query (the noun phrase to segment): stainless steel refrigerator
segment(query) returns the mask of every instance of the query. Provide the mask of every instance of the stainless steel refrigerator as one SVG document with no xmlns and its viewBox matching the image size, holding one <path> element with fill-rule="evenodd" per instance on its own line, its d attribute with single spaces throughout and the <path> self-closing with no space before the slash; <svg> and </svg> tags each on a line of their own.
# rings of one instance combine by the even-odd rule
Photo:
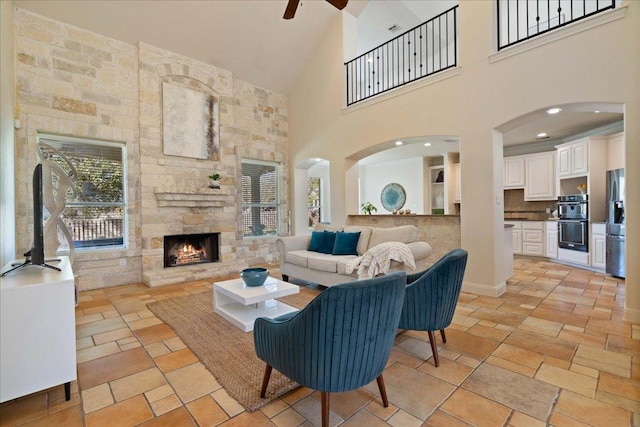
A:
<svg viewBox="0 0 640 427">
<path fill-rule="evenodd" d="M 606 272 L 614 276 L 625 278 L 625 258 L 625 184 L 624 169 L 615 169 L 617 170 L 607 171 L 607 209 L 606 232 Z"/>
</svg>

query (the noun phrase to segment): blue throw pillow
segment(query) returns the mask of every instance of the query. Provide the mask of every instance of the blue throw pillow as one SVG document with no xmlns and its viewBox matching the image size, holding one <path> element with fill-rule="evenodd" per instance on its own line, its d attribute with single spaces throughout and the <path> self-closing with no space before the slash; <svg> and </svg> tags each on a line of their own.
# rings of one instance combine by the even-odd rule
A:
<svg viewBox="0 0 640 427">
<path fill-rule="evenodd" d="M 320 249 L 322 245 L 322 242 L 324 234 L 322 231 L 312 231 L 311 239 L 309 245 L 308 250 L 310 251 L 319 252 Z"/>
<path fill-rule="evenodd" d="M 336 236 L 336 233 L 324 230 L 323 235 L 322 242 L 318 252 L 328 254 L 332 254 L 333 249 Z"/>
<path fill-rule="evenodd" d="M 356 249 L 361 232 L 355 232 L 351 233 L 343 232 L 338 232 L 335 237 L 335 241 L 332 253 L 334 255 L 357 255 Z"/>
</svg>

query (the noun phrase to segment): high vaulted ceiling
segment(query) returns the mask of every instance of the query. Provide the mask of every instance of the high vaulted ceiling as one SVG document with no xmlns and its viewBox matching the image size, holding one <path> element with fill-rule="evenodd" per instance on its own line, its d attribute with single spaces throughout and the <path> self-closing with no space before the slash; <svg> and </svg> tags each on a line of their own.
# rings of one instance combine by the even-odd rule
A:
<svg viewBox="0 0 640 427">
<path fill-rule="evenodd" d="M 16 6 L 66 23 L 133 44 L 144 42 L 229 70 L 237 78 L 276 92 L 287 94 L 304 66 L 340 12 L 324 0 L 302 0 L 293 20 L 282 19 L 287 0 L 60 0 L 13 0 Z M 536 134 L 545 131 L 552 139 L 560 139 L 623 119 L 622 106 L 593 103 L 567 105 L 561 115 L 549 116 L 543 110 L 529 113 L 502 126 L 505 146 L 533 143 L 537 141 Z M 392 24 L 408 27 L 427 18 L 458 2 L 453 0 L 374 0 L 364 13 L 368 0 L 350 0 L 345 11 L 360 18 L 357 24 L 365 29 L 363 37 L 374 39 L 395 36 L 387 30 Z M 414 142 L 424 150 L 423 142 L 433 142 L 428 152 L 455 151 L 450 142 L 446 146 L 437 138 L 417 138 Z"/>
</svg>

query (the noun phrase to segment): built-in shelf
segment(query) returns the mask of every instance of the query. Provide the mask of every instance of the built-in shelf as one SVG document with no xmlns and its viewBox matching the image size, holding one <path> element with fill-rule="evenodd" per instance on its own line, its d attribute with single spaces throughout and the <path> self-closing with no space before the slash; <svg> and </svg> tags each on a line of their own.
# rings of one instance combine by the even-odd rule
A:
<svg viewBox="0 0 640 427">
<path fill-rule="evenodd" d="M 234 205 L 235 201 L 235 194 L 230 194 L 224 189 L 216 189 L 188 190 L 170 190 L 154 188 L 154 192 L 159 206 L 166 207 L 222 207 Z"/>
</svg>

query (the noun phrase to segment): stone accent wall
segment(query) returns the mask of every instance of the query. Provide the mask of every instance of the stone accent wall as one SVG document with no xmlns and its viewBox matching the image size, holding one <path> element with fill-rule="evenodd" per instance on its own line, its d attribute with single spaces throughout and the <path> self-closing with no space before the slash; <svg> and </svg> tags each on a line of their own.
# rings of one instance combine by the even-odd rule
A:
<svg viewBox="0 0 640 427">
<path fill-rule="evenodd" d="M 15 9 L 17 108 L 22 127 L 16 133 L 16 181 L 17 257 L 32 246 L 32 233 L 31 176 L 36 163 L 36 132 L 72 135 L 80 137 L 126 143 L 128 159 L 129 243 L 127 249 L 89 252 L 76 251 L 73 265 L 79 289 L 87 289 L 139 282 L 141 278 L 140 233 L 139 186 L 140 172 L 138 137 L 138 73 L 137 50 L 134 46 L 52 20 L 20 9 Z"/>
<path fill-rule="evenodd" d="M 77 251 L 73 266 L 81 290 L 140 282 L 155 286 L 232 274 L 249 265 L 276 261 L 277 256 L 274 237 L 245 238 L 239 233 L 241 160 L 245 158 L 280 162 L 282 175 L 281 198 L 284 204 L 281 228 L 286 234 L 285 220 L 288 180 L 288 101 L 286 97 L 235 79 L 230 72 L 150 45 L 133 46 L 16 8 L 17 110 L 23 125 L 17 133 L 16 163 L 18 251 L 22 252 L 32 245 L 31 174 L 36 162 L 36 133 L 42 132 L 124 142 L 127 148 L 128 216 L 128 248 L 123 250 Z M 163 80 L 214 95 L 219 99 L 220 159 L 216 161 L 164 156 L 162 148 L 162 84 Z M 162 258 L 162 241 L 164 234 L 221 232 L 221 261 L 216 263 L 164 269 Z M 221 190 L 209 189 L 207 176 L 216 171 L 222 174 Z"/>
<path fill-rule="evenodd" d="M 237 219 L 241 216 L 240 192 L 241 160 L 245 158 L 281 162 L 286 189 L 287 157 L 287 98 L 233 78 L 230 72 L 156 47 L 141 43 L 139 47 L 140 129 L 141 165 L 143 282 L 151 286 L 195 280 L 237 272 L 251 264 L 275 261 L 274 237 L 243 239 Z M 213 95 L 219 100 L 220 160 L 214 161 L 162 155 L 162 82 L 169 82 Z M 163 268 L 162 238 L 165 234 L 220 232 L 221 262 L 168 269 Z M 208 177 L 215 170 L 223 176 L 220 189 L 208 189 Z M 183 203 L 166 203 L 169 198 Z M 281 197 L 284 201 L 287 193 L 282 191 Z"/>
</svg>

